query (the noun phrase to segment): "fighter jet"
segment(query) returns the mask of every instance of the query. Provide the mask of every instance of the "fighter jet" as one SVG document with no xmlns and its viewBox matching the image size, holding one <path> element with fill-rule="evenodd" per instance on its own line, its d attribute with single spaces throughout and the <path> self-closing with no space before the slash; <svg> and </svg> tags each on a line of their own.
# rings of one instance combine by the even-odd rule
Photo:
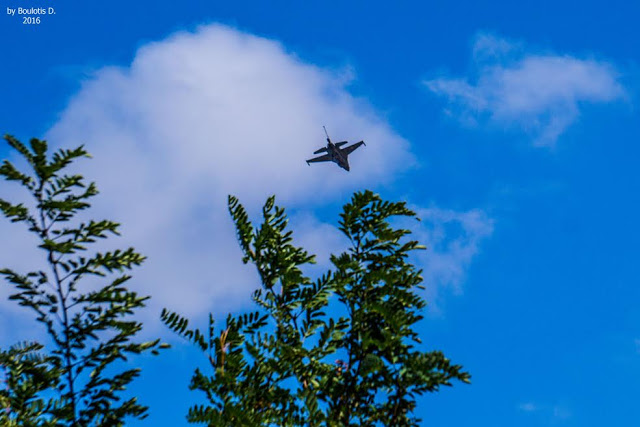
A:
<svg viewBox="0 0 640 427">
<path fill-rule="evenodd" d="M 348 161 L 348 155 L 358 148 L 362 145 L 366 145 L 363 140 L 350 146 L 343 148 L 339 148 L 347 143 L 347 141 L 338 142 L 334 144 L 329 137 L 325 127 L 323 125 L 323 128 L 327 137 L 327 146 L 317 150 L 313 154 L 318 154 L 326 152 L 327 154 L 314 158 L 306 160 L 307 164 L 318 162 L 333 161 L 339 166 L 349 172 L 350 168 Z"/>
</svg>

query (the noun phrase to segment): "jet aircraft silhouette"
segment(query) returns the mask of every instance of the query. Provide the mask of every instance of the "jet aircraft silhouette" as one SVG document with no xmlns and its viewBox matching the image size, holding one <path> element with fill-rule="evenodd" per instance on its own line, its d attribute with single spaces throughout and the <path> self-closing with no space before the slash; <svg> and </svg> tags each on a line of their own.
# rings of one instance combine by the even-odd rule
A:
<svg viewBox="0 0 640 427">
<path fill-rule="evenodd" d="M 319 154 L 324 152 L 328 153 L 321 156 L 307 160 L 306 159 L 307 164 L 318 162 L 333 161 L 340 167 L 350 172 L 350 168 L 347 156 L 362 145 L 366 145 L 363 140 L 350 146 L 343 148 L 339 148 L 348 143 L 347 141 L 338 142 L 334 144 L 329 137 L 325 127 L 323 125 L 323 128 L 327 137 L 327 143 L 326 147 L 321 148 L 315 151 L 314 154 Z"/>
</svg>

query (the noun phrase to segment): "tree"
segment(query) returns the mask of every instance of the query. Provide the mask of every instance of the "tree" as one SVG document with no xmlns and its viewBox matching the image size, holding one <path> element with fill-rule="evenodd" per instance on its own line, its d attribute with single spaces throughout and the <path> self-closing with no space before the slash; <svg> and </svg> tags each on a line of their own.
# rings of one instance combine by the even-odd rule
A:
<svg viewBox="0 0 640 427">
<path fill-rule="evenodd" d="M 6 388 L 0 391 L 0 407 L 3 411 L 0 415 L 0 420 L 3 426 L 11 427 L 18 426 L 57 426 L 60 420 L 54 417 L 49 417 L 60 403 L 54 399 L 45 400 L 37 395 L 55 387 L 59 384 L 59 376 L 56 371 L 49 368 L 48 362 L 39 351 L 44 347 L 40 344 L 24 342 L 13 346 L 7 351 L 0 351 L 0 366 L 6 370 L 5 377 Z"/>
<path fill-rule="evenodd" d="M 216 331 L 211 314 L 206 332 L 189 327 L 189 320 L 164 308 L 161 318 L 167 326 L 199 347 L 208 359 L 210 372 L 195 371 L 189 388 L 206 393 L 208 405 L 194 405 L 186 416 L 189 422 L 220 426 L 322 426 L 384 425 L 393 426 L 416 426 L 421 420 L 413 415 L 418 395 L 435 391 L 454 380 L 469 382 L 470 376 L 438 351 L 423 352 L 415 348 L 421 342 L 413 327 L 423 317 L 420 313 L 426 303 L 415 291 L 421 287 L 421 272 L 406 260 L 410 252 L 425 248 L 414 241 L 405 239 L 410 231 L 391 227 L 389 220 L 396 216 L 415 217 L 403 202 L 395 203 L 384 201 L 369 190 L 355 194 L 341 214 L 340 229 L 350 240 L 352 246 L 341 255 L 331 257 L 333 269 L 312 282 L 300 269 L 315 258 L 293 244 L 284 209 L 276 206 L 272 196 L 263 207 L 263 224 L 257 228 L 252 225 L 244 208 L 235 197 L 229 197 L 229 208 L 244 256 L 243 261 L 256 266 L 262 285 L 252 296 L 259 310 L 236 316 L 228 315 L 224 327 Z"/>
<path fill-rule="evenodd" d="M 110 235 L 118 235 L 119 224 L 108 220 L 81 222 L 73 220 L 77 213 L 90 207 L 89 199 L 98 194 L 95 182 L 86 185 L 82 176 L 63 174 L 64 169 L 76 159 L 89 156 L 82 146 L 72 150 L 61 149 L 48 158 L 46 141 L 31 138 L 30 148 L 11 136 L 4 136 L 8 144 L 24 158 L 31 170 L 23 173 L 6 159 L 0 167 L 0 175 L 9 181 L 16 181 L 29 192 L 35 204 L 34 208 L 0 199 L 0 209 L 10 221 L 23 223 L 38 236 L 49 270 L 20 273 L 4 268 L 0 273 L 16 290 L 9 298 L 34 311 L 38 322 L 44 325 L 51 343 L 49 352 L 40 343 L 25 343 L 0 353 L 0 366 L 4 371 L 6 388 L 0 392 L 0 425 L 63 425 L 84 426 L 89 425 L 112 426 L 122 425 L 125 417 L 145 418 L 147 408 L 137 402 L 135 397 L 122 401 L 120 396 L 127 386 L 141 371 L 137 368 L 119 370 L 117 360 L 126 361 L 128 356 L 149 351 L 155 354 L 167 345 L 155 341 L 135 343 L 134 338 L 143 325 L 132 318 L 133 312 L 142 307 L 149 297 L 140 297 L 124 285 L 132 277 L 124 272 L 143 263 L 144 257 L 131 248 L 102 253 L 88 250 L 91 244 Z M 117 276 L 98 289 L 82 293 L 78 289 L 81 279 L 91 276 L 105 279 L 113 273 Z"/>
</svg>

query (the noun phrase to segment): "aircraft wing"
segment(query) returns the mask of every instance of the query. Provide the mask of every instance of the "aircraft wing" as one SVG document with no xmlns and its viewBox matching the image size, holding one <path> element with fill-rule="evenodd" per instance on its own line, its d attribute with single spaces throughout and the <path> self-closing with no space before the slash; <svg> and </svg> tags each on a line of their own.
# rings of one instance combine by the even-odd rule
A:
<svg viewBox="0 0 640 427">
<path fill-rule="evenodd" d="M 366 145 L 363 140 L 359 142 L 354 144 L 348 147 L 343 148 L 342 151 L 346 154 L 348 155 L 354 151 L 362 145 Z"/>
<path fill-rule="evenodd" d="M 305 161 L 308 163 L 308 164 L 316 162 L 320 162 L 331 161 L 332 159 L 330 155 L 329 154 L 325 154 L 325 155 L 314 158 Z"/>
</svg>

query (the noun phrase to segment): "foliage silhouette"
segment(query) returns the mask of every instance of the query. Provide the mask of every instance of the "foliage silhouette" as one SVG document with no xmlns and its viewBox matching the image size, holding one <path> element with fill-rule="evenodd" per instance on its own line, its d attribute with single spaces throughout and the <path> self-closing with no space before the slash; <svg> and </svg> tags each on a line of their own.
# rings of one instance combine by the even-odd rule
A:
<svg viewBox="0 0 640 427">
<path fill-rule="evenodd" d="M 4 139 L 27 163 L 31 170 L 23 173 L 6 159 L 0 167 L 0 175 L 8 181 L 17 181 L 32 197 L 34 208 L 0 199 L 0 210 L 10 221 L 24 223 L 40 240 L 39 246 L 44 252 L 48 271 L 35 271 L 20 273 L 4 268 L 0 273 L 16 290 L 9 298 L 36 312 L 38 321 L 45 326 L 52 348 L 49 352 L 39 343 L 25 343 L 0 353 L 0 366 L 4 372 L 6 387 L 0 393 L 0 425 L 27 425 L 120 426 L 126 417 L 145 418 L 147 409 L 133 397 L 123 401 L 120 396 L 130 382 L 139 375 L 139 368 L 119 370 L 117 360 L 126 361 L 128 356 L 149 351 L 155 354 L 167 345 L 155 341 L 136 343 L 133 339 L 143 326 L 131 316 L 150 297 L 141 297 L 124 286 L 131 277 L 125 271 L 141 264 L 145 258 L 132 248 L 107 252 L 89 252 L 90 245 L 111 235 L 118 235 L 119 224 L 108 220 L 81 222 L 73 220 L 77 213 L 90 207 L 89 200 L 98 193 L 95 183 L 85 184 L 83 176 L 63 174 L 64 169 L 80 157 L 90 157 L 82 146 L 72 150 L 61 149 L 48 157 L 46 141 L 32 138 L 29 147 L 7 134 Z M 92 276 L 105 279 L 114 273 L 114 278 L 98 289 L 82 293 L 78 288 L 81 279 Z"/>
<path fill-rule="evenodd" d="M 252 296 L 259 309 L 250 313 L 227 317 L 225 326 L 216 332 L 211 314 L 206 332 L 190 327 L 188 319 L 164 308 L 161 318 L 168 327 L 194 344 L 205 354 L 210 366 L 210 372 L 195 371 L 189 388 L 205 392 L 208 405 L 194 405 L 188 412 L 187 421 L 214 426 L 346 426 L 361 425 L 416 426 L 421 420 L 413 415 L 418 395 L 435 391 L 454 380 L 469 382 L 470 376 L 458 365 L 452 364 L 441 351 L 420 352 L 415 346 L 421 342 L 413 327 L 422 317 L 420 312 L 427 304 L 415 291 L 422 288 L 421 272 L 406 260 L 411 251 L 425 249 L 418 242 L 405 239 L 411 231 L 393 228 L 389 221 L 395 216 L 416 217 L 404 204 L 385 201 L 371 191 L 357 192 L 344 208 L 339 221 L 340 230 L 350 239 L 351 247 L 340 255 L 330 257 L 333 269 L 314 281 L 303 275 L 302 266 L 314 262 L 314 257 L 293 243 L 284 209 L 275 205 L 274 196 L 268 199 L 263 209 L 263 223 L 256 229 L 249 220 L 247 212 L 235 197 L 229 196 L 229 210 L 235 224 L 238 240 L 244 254 L 243 261 L 256 266 L 262 285 Z"/>
</svg>

